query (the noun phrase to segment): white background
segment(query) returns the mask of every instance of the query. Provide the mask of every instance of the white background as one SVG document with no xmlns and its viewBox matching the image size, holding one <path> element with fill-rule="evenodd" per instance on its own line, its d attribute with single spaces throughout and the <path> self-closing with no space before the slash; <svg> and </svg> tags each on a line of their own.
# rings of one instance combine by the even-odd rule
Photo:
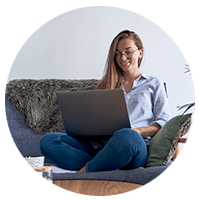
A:
<svg viewBox="0 0 200 200">
<path fill-rule="evenodd" d="M 131 11 L 112 7 L 103 7 L 98 6 L 94 7 L 87 7 L 67 12 L 56 17 L 37 29 L 25 43 L 20 50 L 15 59 L 9 74 L 8 81 L 15 79 L 47 79 L 51 78 L 64 79 L 90 79 L 92 78 L 101 79 L 103 72 L 110 44 L 114 37 L 121 31 L 127 29 L 135 31 L 140 37 L 143 42 L 145 52 L 142 64 L 139 70 L 149 75 L 153 75 L 161 79 L 166 83 L 170 110 L 172 117 L 181 113 L 177 111 L 177 106 L 183 105 L 189 103 L 194 102 L 194 89 L 192 79 L 190 73 L 184 74 L 185 70 L 184 68 L 187 63 L 186 59 L 172 39 L 159 27 L 147 19 Z M 188 137 L 189 133 L 188 134 L 183 137 Z M 181 143 L 181 150 L 183 145 Z"/>
</svg>

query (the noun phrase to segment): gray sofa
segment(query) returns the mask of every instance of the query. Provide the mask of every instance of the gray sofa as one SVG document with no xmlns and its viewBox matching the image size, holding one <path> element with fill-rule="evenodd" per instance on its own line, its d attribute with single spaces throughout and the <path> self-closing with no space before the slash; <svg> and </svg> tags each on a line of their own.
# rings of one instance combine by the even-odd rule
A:
<svg viewBox="0 0 200 200">
<path fill-rule="evenodd" d="M 30 157 L 42 156 L 40 149 L 40 141 L 45 133 L 37 133 L 31 128 L 27 124 L 26 120 L 27 116 L 20 111 L 12 104 L 7 95 L 6 94 L 5 99 L 6 112 L 8 124 L 11 134 L 16 145 L 23 157 L 32 156 Z M 122 181 L 140 184 L 143 185 L 150 182 L 158 176 L 167 169 L 167 167 L 171 164 L 171 160 L 166 166 L 162 166 L 145 168 L 140 168 L 129 170 L 118 170 L 101 172 L 79 173 L 65 173 L 65 171 L 53 173 L 53 180 L 69 180 L 73 179 L 104 180 L 109 180 Z M 49 161 L 50 160 L 45 159 L 45 165 L 55 165 Z M 13 94 L 13 91 L 15 91 L 15 88 L 12 89 L 14 90 L 9 92 Z M 63 128 L 62 132 L 66 132 Z M 12 99 L 12 97 L 9 98 Z"/>
</svg>

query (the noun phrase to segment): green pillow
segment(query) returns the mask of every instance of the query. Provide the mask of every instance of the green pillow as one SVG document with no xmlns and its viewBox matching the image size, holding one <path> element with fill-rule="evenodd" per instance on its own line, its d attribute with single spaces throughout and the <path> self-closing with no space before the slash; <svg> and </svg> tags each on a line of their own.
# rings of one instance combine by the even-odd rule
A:
<svg viewBox="0 0 200 200">
<path fill-rule="evenodd" d="M 174 155 L 180 138 L 187 133 L 191 124 L 191 115 L 193 114 L 186 114 L 188 115 L 183 115 L 177 116 L 171 119 L 165 126 L 161 128 L 157 134 L 151 139 L 149 149 L 149 156 L 146 165 L 146 167 L 160 166 L 168 163 Z"/>
</svg>

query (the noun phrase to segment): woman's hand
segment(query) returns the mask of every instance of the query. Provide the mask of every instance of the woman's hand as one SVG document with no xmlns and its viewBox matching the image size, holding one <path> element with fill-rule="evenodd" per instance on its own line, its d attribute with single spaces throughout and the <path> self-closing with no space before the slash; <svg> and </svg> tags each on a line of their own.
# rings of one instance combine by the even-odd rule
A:
<svg viewBox="0 0 200 200">
<path fill-rule="evenodd" d="M 137 128 L 131 127 L 131 129 L 135 130 L 139 134 L 144 137 L 150 136 L 151 137 L 152 137 L 159 131 L 161 127 L 158 125 L 153 125 L 151 126 L 145 127 L 141 127 Z"/>
<path fill-rule="evenodd" d="M 135 128 L 131 127 L 131 129 L 135 130 L 137 132 L 141 135 L 142 133 L 141 128 Z"/>
</svg>

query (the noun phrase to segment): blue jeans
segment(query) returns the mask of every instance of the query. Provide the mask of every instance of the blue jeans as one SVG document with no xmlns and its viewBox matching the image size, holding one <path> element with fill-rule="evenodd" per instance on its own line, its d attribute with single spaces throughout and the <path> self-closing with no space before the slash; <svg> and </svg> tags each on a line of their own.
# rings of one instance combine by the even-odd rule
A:
<svg viewBox="0 0 200 200">
<path fill-rule="evenodd" d="M 129 128 L 124 128 L 115 132 L 104 147 L 100 150 L 94 149 L 90 142 L 86 140 L 83 140 L 72 137 L 64 133 L 59 133 L 55 132 L 44 135 L 40 142 L 40 148 L 43 155 L 58 166 L 70 170 L 79 170 L 86 165 L 86 171 L 88 172 L 105 171 L 119 169 L 132 169 L 144 166 L 148 158 L 148 154 L 147 147 L 141 135 L 140 135 L 135 131 Z"/>
</svg>

